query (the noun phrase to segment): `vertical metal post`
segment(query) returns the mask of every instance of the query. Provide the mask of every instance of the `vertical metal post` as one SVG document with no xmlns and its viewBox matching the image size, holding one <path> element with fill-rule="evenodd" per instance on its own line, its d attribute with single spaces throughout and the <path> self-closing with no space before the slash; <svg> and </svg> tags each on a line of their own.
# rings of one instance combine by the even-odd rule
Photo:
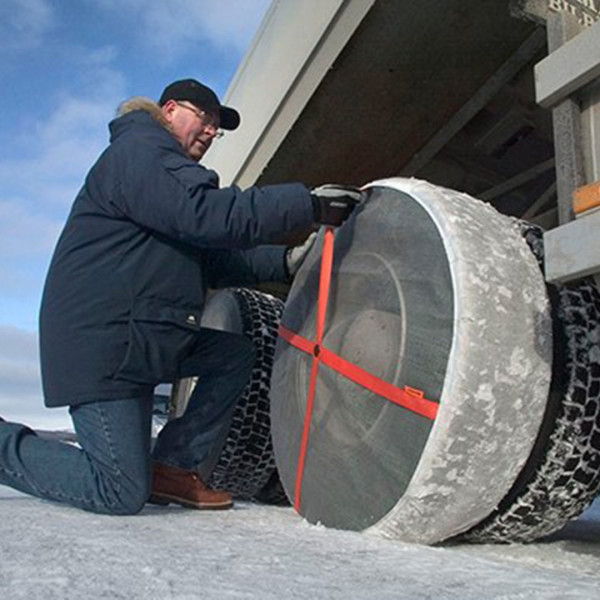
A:
<svg viewBox="0 0 600 600">
<path fill-rule="evenodd" d="M 193 377 L 191 378 L 179 379 L 173 384 L 171 394 L 169 399 L 168 414 L 168 420 L 170 421 L 183 415 L 187 407 L 188 402 L 197 380 L 198 379 Z"/>
<path fill-rule="evenodd" d="M 568 98 L 556 106 L 552 111 L 554 136 L 558 205 L 558 216 L 559 224 L 564 224 L 574 219 L 572 204 L 573 191 L 586 183 L 584 157 L 582 145 L 582 133 L 581 110 L 577 101 L 572 98 Z M 580 32 L 582 28 L 574 15 L 567 13 L 557 13 L 550 16 L 547 22 L 548 49 L 550 53 L 559 48 Z"/>
</svg>

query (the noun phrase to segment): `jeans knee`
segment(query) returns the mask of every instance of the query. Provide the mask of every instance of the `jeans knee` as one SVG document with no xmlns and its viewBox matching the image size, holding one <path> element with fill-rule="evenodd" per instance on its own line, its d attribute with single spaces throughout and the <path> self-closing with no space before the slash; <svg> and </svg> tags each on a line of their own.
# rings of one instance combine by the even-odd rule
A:
<svg viewBox="0 0 600 600">
<path fill-rule="evenodd" d="M 145 495 L 129 495 L 125 496 L 121 496 L 118 501 L 111 506 L 111 514 L 118 516 L 130 516 L 138 514 L 142 510 L 146 503 L 149 496 Z"/>
<path fill-rule="evenodd" d="M 135 481 L 121 474 L 117 476 L 112 477 L 105 483 L 102 496 L 102 506 L 100 512 L 117 516 L 125 516 L 138 514 L 142 510 L 148 499 L 151 493 L 149 476 L 146 481 Z"/>
</svg>

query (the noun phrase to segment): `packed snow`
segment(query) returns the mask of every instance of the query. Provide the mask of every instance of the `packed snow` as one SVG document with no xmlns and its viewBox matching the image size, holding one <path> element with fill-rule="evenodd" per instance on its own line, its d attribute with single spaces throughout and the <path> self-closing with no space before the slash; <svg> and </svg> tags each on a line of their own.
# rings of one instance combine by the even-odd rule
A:
<svg viewBox="0 0 600 600">
<path fill-rule="evenodd" d="M 26 496 L 0 485 L 0 587 L 2 598 L 16 600 L 89 598 L 132 599 L 204 599 L 277 598 L 312 599 L 387 598 L 483 600 L 488 599 L 587 599 L 600 597 L 600 501 L 578 520 L 546 541 L 525 545 L 518 544 L 498 546 L 468 545 L 435 547 L 397 542 L 370 535 L 309 525 L 290 508 L 239 502 L 232 511 L 205 512 L 149 505 L 135 517 L 103 517 Z"/>
</svg>

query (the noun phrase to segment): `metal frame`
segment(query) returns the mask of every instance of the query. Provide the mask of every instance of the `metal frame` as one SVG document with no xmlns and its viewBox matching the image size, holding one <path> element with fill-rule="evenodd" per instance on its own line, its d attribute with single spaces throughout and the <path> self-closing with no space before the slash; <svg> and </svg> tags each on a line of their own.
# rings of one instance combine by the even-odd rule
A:
<svg viewBox="0 0 600 600">
<path fill-rule="evenodd" d="M 524 185 L 535 179 L 539 176 L 547 172 L 555 167 L 555 159 L 551 158 L 497 185 L 482 193 L 478 194 L 478 198 L 485 201 L 490 201 Z"/>
<path fill-rule="evenodd" d="M 543 47 L 546 41 L 544 32 L 541 28 L 535 30 L 515 52 L 511 57 L 502 64 L 499 68 L 470 99 L 429 141 L 399 172 L 400 176 L 411 177 L 417 173 L 482 109 L 483 109 L 505 84 L 515 77 L 535 56 Z"/>
<path fill-rule="evenodd" d="M 596 81 L 600 75 L 600 22 L 584 30 L 572 14 L 561 13 L 552 16 L 548 21 L 548 34 L 549 56 L 535 66 L 537 100 L 545 106 L 552 106 L 554 131 L 559 227 L 546 232 L 544 236 L 546 250 L 545 263 L 546 279 L 551 282 L 565 282 L 589 275 L 599 275 L 600 269 L 600 213 L 585 214 L 575 221 L 572 206 L 574 190 L 588 183 L 592 173 L 586 174 L 586 163 L 595 152 L 594 132 L 600 128 L 600 111 L 589 110 L 600 102 Z M 587 120 L 583 122 L 581 109 L 582 99 L 587 107 Z"/>
</svg>

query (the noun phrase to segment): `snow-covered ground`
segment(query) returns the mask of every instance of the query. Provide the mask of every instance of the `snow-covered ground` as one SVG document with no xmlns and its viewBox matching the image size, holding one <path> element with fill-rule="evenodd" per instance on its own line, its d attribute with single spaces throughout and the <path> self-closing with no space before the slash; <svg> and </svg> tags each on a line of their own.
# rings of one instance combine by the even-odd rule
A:
<svg viewBox="0 0 600 600">
<path fill-rule="evenodd" d="M 172 507 L 148 506 L 136 517 L 102 517 L 25 496 L 0 485 L 0 597 L 4 599 L 151 599 L 315 599 L 396 598 L 446 600 L 600 598 L 600 502 L 596 503 L 584 516 L 547 541 L 529 545 L 429 547 L 392 541 L 358 533 L 333 530 L 307 524 L 291 509 L 238 502 L 234 510 L 222 512 L 201 512 Z"/>
</svg>

